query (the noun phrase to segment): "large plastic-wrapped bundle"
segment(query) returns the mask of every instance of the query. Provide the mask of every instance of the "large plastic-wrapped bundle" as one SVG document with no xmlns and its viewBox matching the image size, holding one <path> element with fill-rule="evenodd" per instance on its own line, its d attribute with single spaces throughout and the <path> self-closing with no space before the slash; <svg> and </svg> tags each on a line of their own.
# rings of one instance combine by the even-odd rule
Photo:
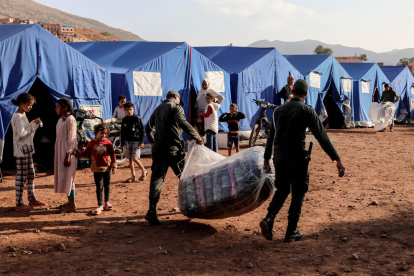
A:
<svg viewBox="0 0 414 276">
<path fill-rule="evenodd" d="M 380 104 L 376 102 L 372 103 L 368 112 L 368 116 L 369 116 L 373 124 L 375 124 L 374 129 L 377 130 L 381 130 L 385 128 L 391 124 L 394 119 L 394 116 L 396 108 L 395 104 L 391 102 L 387 102 L 383 104 Z"/>
<path fill-rule="evenodd" d="M 178 205 L 182 213 L 189 217 L 207 219 L 219 219 L 241 215 L 254 210 L 267 200 L 274 191 L 274 174 L 263 173 L 264 151 L 263 147 L 253 147 L 226 158 L 219 154 L 212 151 L 204 146 L 197 145 L 192 143 L 186 159 L 186 164 L 180 179 L 178 195 Z"/>
</svg>

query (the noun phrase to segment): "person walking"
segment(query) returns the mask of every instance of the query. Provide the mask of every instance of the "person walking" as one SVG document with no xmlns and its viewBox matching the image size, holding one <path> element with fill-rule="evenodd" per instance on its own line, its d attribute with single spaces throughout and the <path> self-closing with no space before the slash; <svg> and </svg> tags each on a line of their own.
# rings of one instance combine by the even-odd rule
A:
<svg viewBox="0 0 414 276">
<path fill-rule="evenodd" d="M 183 143 L 181 136 L 183 130 L 195 140 L 197 144 L 202 145 L 203 141 L 197 132 L 186 120 L 183 108 L 184 104 L 178 92 L 172 90 L 167 93 L 166 100 L 154 110 L 146 126 L 145 130 L 148 140 L 152 145 L 152 157 L 153 163 L 151 169 L 152 171 L 150 184 L 149 203 L 149 210 L 144 218 L 152 225 L 160 225 L 161 223 L 158 219 L 156 213 L 156 206 L 159 200 L 164 181 L 168 169 L 170 166 L 178 178 L 179 178 L 184 167 L 185 161 L 185 153 Z M 155 127 L 155 136 L 152 134 Z"/>
<path fill-rule="evenodd" d="M 309 181 L 308 166 L 310 158 L 309 152 L 305 150 L 306 129 L 309 128 L 323 149 L 333 161 L 337 162 L 338 175 L 341 177 L 345 174 L 345 168 L 340 159 L 314 109 L 310 106 L 304 103 L 308 90 L 308 86 L 305 80 L 298 80 L 294 85 L 292 92 L 293 98 L 288 102 L 280 106 L 274 111 L 273 120 L 268 138 L 264 156 L 264 171 L 271 171 L 270 163 L 273 147 L 274 151 L 275 181 L 276 191 L 268 208 L 268 214 L 260 223 L 262 235 L 268 240 L 272 240 L 273 236 L 272 231 L 275 217 L 282 207 L 288 195 L 292 192 L 292 197 L 288 219 L 288 225 L 285 237 L 285 242 L 299 241 L 303 239 L 304 235 L 296 230 L 301 213 L 302 206 L 305 194 L 308 190 Z"/>
<path fill-rule="evenodd" d="M 390 87 L 388 83 L 385 83 L 384 86 L 384 90 L 381 97 L 380 102 L 386 103 L 387 102 L 391 102 L 394 104 L 400 101 L 400 98 L 394 90 Z M 394 120 L 393 118 L 390 127 L 390 131 L 393 132 L 395 124 Z M 386 128 L 385 127 L 382 131 L 382 132 L 386 132 Z"/>
</svg>

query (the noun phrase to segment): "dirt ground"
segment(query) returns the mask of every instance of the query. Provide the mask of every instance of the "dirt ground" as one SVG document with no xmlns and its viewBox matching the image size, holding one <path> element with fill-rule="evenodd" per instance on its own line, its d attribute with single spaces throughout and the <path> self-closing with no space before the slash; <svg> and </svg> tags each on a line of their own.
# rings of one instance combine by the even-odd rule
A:
<svg viewBox="0 0 414 276">
<path fill-rule="evenodd" d="M 149 178 L 142 182 L 127 184 L 123 181 L 129 177 L 129 170 L 125 165 L 113 176 L 111 202 L 116 209 L 93 218 L 87 214 L 96 204 L 95 188 L 91 172 L 87 170 L 78 171 L 76 177 L 76 198 L 79 209 L 77 213 L 63 214 L 52 208 L 65 201 L 65 195 L 53 193 L 53 173 L 37 173 L 36 184 L 38 199 L 48 202 L 52 207 L 27 213 L 14 211 L 14 174 L 5 175 L 5 183 L 0 184 L 0 273 L 12 275 L 69 275 L 232 275 L 236 274 L 291 275 L 414 275 L 413 182 L 414 126 L 397 126 L 395 132 L 378 133 L 372 129 L 330 130 L 329 134 L 347 169 L 345 176 L 339 180 L 335 166 L 318 145 L 314 147 L 310 169 L 310 189 L 307 194 L 299 224 L 301 231 L 308 236 L 303 241 L 289 244 L 282 243 L 287 224 L 288 200 L 278 216 L 274 227 L 276 231 L 273 242 L 267 241 L 260 235 L 259 222 L 266 214 L 267 203 L 253 212 L 240 217 L 221 220 L 189 220 L 178 212 L 171 211 L 177 206 L 177 180 L 170 169 L 167 176 L 159 206 L 159 216 L 165 223 L 161 226 L 150 226 L 143 218 L 148 207 Z M 147 157 L 142 161 L 150 172 L 151 159 Z M 227 154 L 226 150 L 220 150 L 223 155 Z"/>
</svg>

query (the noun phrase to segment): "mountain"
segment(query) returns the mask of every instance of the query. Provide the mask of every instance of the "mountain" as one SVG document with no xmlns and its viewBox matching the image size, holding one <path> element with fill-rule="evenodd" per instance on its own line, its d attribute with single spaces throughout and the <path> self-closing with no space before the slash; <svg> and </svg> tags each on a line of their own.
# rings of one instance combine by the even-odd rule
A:
<svg viewBox="0 0 414 276">
<path fill-rule="evenodd" d="M 386 65 L 396 65 L 401 58 L 409 58 L 414 57 L 414 48 L 400 49 L 395 49 L 391 51 L 379 53 L 357 47 L 350 47 L 337 44 L 328 44 L 320 41 L 314 40 L 307 40 L 295 42 L 285 42 L 277 40 L 273 41 L 265 40 L 260 40 L 249 45 L 249 47 L 274 47 L 278 49 L 278 51 L 285 55 L 290 54 L 313 54 L 313 50 L 319 45 L 323 45 L 325 47 L 332 48 L 334 56 L 352 56 L 356 54 L 359 56 L 361 54 L 366 54 L 369 62 L 382 62 Z"/>
<path fill-rule="evenodd" d="M 57 23 L 74 26 L 78 28 L 91 29 L 97 30 L 103 32 L 107 32 L 115 36 L 124 40 L 135 41 L 140 41 L 144 40 L 137 35 L 127 31 L 117 28 L 110 27 L 96 20 L 82 17 L 67 13 L 35 2 L 31 0 L 0 0 L 0 17 L 3 18 L 8 17 L 24 19 L 31 19 L 43 22 Z"/>
</svg>

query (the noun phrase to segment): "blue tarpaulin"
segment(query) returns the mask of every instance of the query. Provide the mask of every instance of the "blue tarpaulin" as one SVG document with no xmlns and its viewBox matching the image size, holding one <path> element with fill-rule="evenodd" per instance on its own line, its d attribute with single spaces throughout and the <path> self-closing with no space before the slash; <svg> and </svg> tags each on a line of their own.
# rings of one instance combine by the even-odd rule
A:
<svg viewBox="0 0 414 276">
<path fill-rule="evenodd" d="M 54 101 L 63 97 L 67 97 L 72 100 L 74 107 L 82 105 L 94 105 L 103 107 L 103 118 L 109 118 L 112 102 L 110 91 L 110 77 L 109 72 L 48 32 L 38 25 L 0 25 L 0 163 L 2 159 L 5 135 L 13 114 L 17 108 L 11 104 L 11 99 L 15 99 L 20 93 L 29 91 L 34 82 L 38 79 L 43 83 Z"/>
<path fill-rule="evenodd" d="M 397 110 L 395 113 L 395 117 L 403 119 L 404 115 L 408 113 L 407 118 L 414 118 L 414 112 L 412 111 L 414 108 L 414 88 L 413 90 L 414 82 L 414 78 L 407 66 L 379 66 L 390 82 L 390 86 L 401 98 L 400 102 L 396 104 Z"/>
<path fill-rule="evenodd" d="M 145 125 L 154 109 L 164 100 L 169 90 L 177 90 L 185 103 L 184 110 L 189 121 L 190 109 L 195 107 L 190 104 L 192 84 L 196 94 L 201 88 L 201 82 L 209 73 L 216 77 L 212 82 L 216 87 L 217 92 L 221 93 L 226 99 L 218 112 L 219 116 L 226 111 L 231 103 L 230 84 L 230 76 L 217 65 L 184 42 L 120 42 L 98 42 L 68 43 L 73 47 L 111 72 L 113 108 L 117 106 L 118 95 L 125 95 L 128 101 L 132 101 L 136 106 L 135 111 L 142 119 Z M 228 131 L 227 124 L 221 123 L 220 130 Z"/>
<path fill-rule="evenodd" d="M 351 112 L 350 107 L 350 100 L 352 93 L 352 82 L 351 77 L 347 72 L 336 60 L 332 55 L 285 55 L 286 59 L 304 75 L 309 85 L 308 95 L 305 102 L 313 107 L 322 120 L 326 113 L 325 106 L 323 101 L 329 89 L 332 91 L 332 98 L 344 115 L 345 122 L 349 121 Z"/>
<path fill-rule="evenodd" d="M 254 124 L 256 119 L 259 115 L 259 107 L 251 100 L 262 100 L 279 105 L 281 102 L 277 94 L 287 83 L 287 76 L 292 75 L 297 79 L 303 78 L 302 74 L 296 69 L 274 48 L 231 47 L 227 46 L 224 47 L 196 47 L 196 49 L 230 74 L 232 101 L 238 104 L 240 111 L 246 114 L 246 119 L 240 121 L 240 130 L 250 130 Z M 268 109 L 267 114 L 268 118 L 271 118 L 273 110 Z"/>
<path fill-rule="evenodd" d="M 390 82 L 388 79 L 376 63 L 341 63 L 342 67 L 353 77 L 353 93 L 351 99 L 352 112 L 351 119 L 351 124 L 354 126 L 372 127 L 371 120 L 368 115 L 369 108 L 375 97 L 379 101 L 383 91 L 383 85 Z"/>
</svg>

